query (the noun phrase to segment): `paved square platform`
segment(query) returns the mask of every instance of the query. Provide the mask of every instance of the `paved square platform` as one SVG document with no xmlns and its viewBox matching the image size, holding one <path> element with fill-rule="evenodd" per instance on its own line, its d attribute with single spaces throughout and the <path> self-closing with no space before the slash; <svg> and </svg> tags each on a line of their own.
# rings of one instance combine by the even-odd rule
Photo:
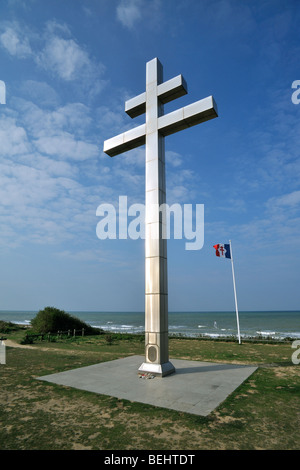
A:
<svg viewBox="0 0 300 470">
<path fill-rule="evenodd" d="M 63 372 L 40 377 L 37 379 L 44 381 L 119 398 L 198 415 L 206 416 L 222 402 L 255 371 L 257 367 L 241 365 L 170 359 L 176 370 L 174 374 L 164 377 L 155 377 L 151 379 L 139 378 L 138 368 L 144 361 L 144 356 L 135 355 L 120 359 L 96 364 Z"/>
</svg>

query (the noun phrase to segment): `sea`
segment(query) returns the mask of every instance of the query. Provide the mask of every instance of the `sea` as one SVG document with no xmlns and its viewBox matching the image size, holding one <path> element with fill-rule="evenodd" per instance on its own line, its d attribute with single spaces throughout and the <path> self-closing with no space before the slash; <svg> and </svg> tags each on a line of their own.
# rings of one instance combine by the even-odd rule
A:
<svg viewBox="0 0 300 470">
<path fill-rule="evenodd" d="M 183 312 L 169 312 L 168 316 L 169 330 L 169 336 L 176 335 L 188 337 L 196 337 L 200 336 L 215 338 L 219 338 L 231 336 L 237 337 L 237 321 L 236 312 L 217 312 L 213 311 L 209 312 Z M 258 336 L 280 340 L 287 338 L 300 339 L 300 311 L 242 311 L 238 313 L 241 338 L 257 337 Z M 101 328 L 107 332 L 129 333 L 134 334 L 141 334 L 144 332 L 145 316 L 144 312 L 122 312 L 68 311 L 68 313 L 78 318 L 91 326 Z M 16 311 L 0 310 L 0 320 L 9 321 L 23 325 L 30 325 L 30 321 L 36 316 L 37 311 Z"/>
</svg>

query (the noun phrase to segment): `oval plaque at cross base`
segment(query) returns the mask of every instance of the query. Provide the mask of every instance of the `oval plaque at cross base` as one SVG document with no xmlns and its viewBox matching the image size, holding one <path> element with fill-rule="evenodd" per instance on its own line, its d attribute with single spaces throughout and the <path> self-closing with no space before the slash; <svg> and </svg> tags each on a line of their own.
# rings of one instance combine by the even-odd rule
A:
<svg viewBox="0 0 300 470">
<path fill-rule="evenodd" d="M 155 362 L 157 358 L 157 350 L 155 346 L 150 346 L 148 349 L 148 360 L 152 362 Z"/>
</svg>

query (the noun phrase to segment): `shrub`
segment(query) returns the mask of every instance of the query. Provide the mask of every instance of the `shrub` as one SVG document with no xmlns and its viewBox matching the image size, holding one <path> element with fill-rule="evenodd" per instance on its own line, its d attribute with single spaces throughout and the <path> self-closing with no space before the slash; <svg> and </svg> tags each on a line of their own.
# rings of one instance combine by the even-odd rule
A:
<svg viewBox="0 0 300 470">
<path fill-rule="evenodd" d="M 36 317 L 31 320 L 31 324 L 34 332 L 39 333 L 47 333 L 49 332 L 54 333 L 58 331 L 77 330 L 84 329 L 84 334 L 98 334 L 103 333 L 101 329 L 94 328 L 77 318 L 62 310 L 52 307 L 48 306 L 41 310 L 37 313 Z"/>
<path fill-rule="evenodd" d="M 16 330 L 20 329 L 20 327 L 12 322 L 6 321 L 1 320 L 0 323 L 0 333 L 8 333 L 12 331 L 16 331 Z"/>
<path fill-rule="evenodd" d="M 112 344 L 114 339 L 112 335 L 110 334 L 106 335 L 105 334 L 105 339 L 108 344 L 110 345 Z"/>
<path fill-rule="evenodd" d="M 33 337 L 32 337 L 27 334 L 26 334 L 24 338 L 20 341 L 20 344 L 24 345 L 29 344 L 33 344 Z"/>
</svg>

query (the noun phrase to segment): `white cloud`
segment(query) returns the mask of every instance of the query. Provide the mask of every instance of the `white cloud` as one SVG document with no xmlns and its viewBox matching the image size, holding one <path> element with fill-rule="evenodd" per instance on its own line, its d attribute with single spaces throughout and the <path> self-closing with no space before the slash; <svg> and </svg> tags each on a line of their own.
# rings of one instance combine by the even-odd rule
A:
<svg viewBox="0 0 300 470">
<path fill-rule="evenodd" d="M 128 29 L 133 30 L 135 26 L 139 26 L 141 22 L 147 27 L 151 29 L 156 29 L 160 27 L 160 24 L 162 12 L 162 0 L 120 0 L 116 10 L 116 15 L 118 20 Z"/>
<path fill-rule="evenodd" d="M 181 155 L 176 152 L 172 151 L 166 151 L 165 155 L 166 161 L 166 163 L 176 168 L 177 167 L 181 166 L 182 164 L 183 159 L 182 159 Z"/>
<path fill-rule="evenodd" d="M 29 41 L 28 37 L 26 37 L 24 33 L 16 23 L 12 23 L 11 25 L 4 25 L 4 32 L 0 36 L 0 43 L 6 50 L 10 55 L 15 56 L 19 58 L 24 58 L 28 57 L 32 55 L 32 50 Z"/>
<path fill-rule="evenodd" d="M 54 136 L 44 137 L 38 138 L 35 142 L 36 147 L 39 151 L 48 155 L 52 155 L 62 159 L 85 160 L 92 157 L 96 157 L 99 152 L 99 148 L 94 144 L 79 140 L 76 140 L 73 135 L 65 132 L 61 132 Z"/>
<path fill-rule="evenodd" d="M 217 233 L 224 234 L 228 237 L 234 236 L 240 243 L 245 245 L 249 251 L 264 250 L 264 254 L 267 252 L 280 253 L 284 251 L 291 252 L 299 245 L 300 219 L 299 215 L 300 199 L 300 191 L 294 191 L 283 195 L 269 198 L 264 205 L 255 212 L 250 215 L 246 212 L 243 222 L 233 224 L 229 218 L 228 222 L 224 219 L 214 223 L 206 223 L 206 231 L 211 234 Z"/>
<path fill-rule="evenodd" d="M 19 156 L 18 161 L 20 163 L 35 168 L 44 172 L 50 176 L 59 177 L 74 178 L 78 177 L 78 168 L 72 162 L 60 161 L 35 152 Z"/>
<path fill-rule="evenodd" d="M 91 125 L 92 120 L 89 108 L 85 105 L 81 103 L 70 103 L 64 106 L 51 110 L 43 109 L 28 100 L 17 99 L 15 103 L 22 117 L 23 129 L 16 126 L 13 128 L 7 121 L 2 132 L 7 124 L 9 128 L 9 134 L 2 145 L 10 152 L 21 153 L 22 148 L 18 149 L 17 145 L 18 139 L 23 147 L 23 152 L 39 152 L 55 158 L 61 160 L 67 159 L 81 161 L 90 158 L 95 158 L 100 152 L 100 148 L 94 143 L 89 141 L 86 136 L 87 131 Z M 24 128 L 28 129 L 31 139 L 31 147 L 26 146 L 26 133 Z"/>
<path fill-rule="evenodd" d="M 81 103 L 69 103 L 64 106 L 57 107 L 53 110 L 50 110 L 43 108 L 28 100 L 19 99 L 15 101 L 15 105 L 20 113 L 20 114 L 25 125 L 34 137 L 50 136 L 54 136 L 63 131 L 71 132 L 77 135 L 85 135 L 85 132 L 92 126 L 92 118 L 90 114 L 90 109 L 85 105 Z"/>
<path fill-rule="evenodd" d="M 26 100 L 30 99 L 34 101 L 37 105 L 42 106 L 57 106 L 59 103 L 59 97 L 57 93 L 50 85 L 45 82 L 41 82 L 36 80 L 27 80 L 20 84 L 19 88 L 19 92 L 22 92 L 26 99 Z"/>
<path fill-rule="evenodd" d="M 67 40 L 56 36 L 50 39 L 43 50 L 38 56 L 37 61 L 43 68 L 57 74 L 61 78 L 67 81 L 73 80 L 81 76 L 84 69 L 90 66 L 88 54 L 80 48 L 76 42 L 72 39 Z"/>
<path fill-rule="evenodd" d="M 30 145 L 27 138 L 27 134 L 25 129 L 17 124 L 15 118 L 7 117 L 8 118 L 2 117 L 0 120 L 0 155 L 6 156 L 12 156 L 27 153 L 30 149 Z"/>
<path fill-rule="evenodd" d="M 276 198 L 272 198 L 268 203 L 269 205 L 277 207 L 294 207 L 300 204 L 300 191 L 296 191 L 292 192 Z"/>
<path fill-rule="evenodd" d="M 46 29 L 47 33 L 54 34 L 57 32 L 58 33 L 63 34 L 70 37 L 71 36 L 71 32 L 69 26 L 65 23 L 58 23 L 58 22 L 54 20 L 51 20 L 46 23 Z"/>
<path fill-rule="evenodd" d="M 0 22 L 0 45 L 11 55 L 18 58 L 30 58 L 41 68 L 64 81 L 69 82 L 73 82 L 76 86 L 84 95 L 86 99 L 94 97 L 100 93 L 108 82 L 102 78 L 105 68 L 102 63 L 93 59 L 82 45 L 78 44 L 75 39 L 71 37 L 71 33 L 68 25 L 54 21 L 50 21 L 46 23 L 43 34 L 37 34 L 33 31 L 17 22 Z"/>
<path fill-rule="evenodd" d="M 268 218 L 269 218 L 274 222 L 274 226 L 280 225 L 286 229 L 290 227 L 292 234 L 296 226 L 300 231 L 299 223 L 300 195 L 300 191 L 298 190 L 279 196 L 270 198 L 265 204 Z"/>
<path fill-rule="evenodd" d="M 116 111 L 112 111 L 112 109 L 107 106 L 100 106 L 96 111 L 97 126 L 102 130 L 109 129 L 109 135 L 106 137 L 109 138 L 116 134 L 126 131 L 125 120 L 125 116 L 124 109 L 120 107 Z M 128 128 L 134 127 L 131 124 Z M 116 106 L 113 108 L 115 109 L 118 107 Z"/>
<path fill-rule="evenodd" d="M 16 164 L 8 161 L 0 164 L 1 173 L 0 180 L 0 198 L 2 206 L 8 206 L 14 208 L 18 212 L 17 208 L 33 204 L 41 205 L 45 202 L 57 195 L 57 182 L 55 178 L 49 178 L 45 172 L 26 165 Z"/>
<path fill-rule="evenodd" d="M 69 240 L 79 239 L 85 234 L 93 231 L 94 211 L 96 204 L 91 197 L 95 189 L 83 185 L 78 181 L 71 177 L 50 174 L 46 168 L 41 169 L 7 160 L 0 164 L 0 224 L 6 229 L 0 233 L 0 244 L 4 246 L 12 240 L 6 239 L 13 234 L 14 246 L 30 241 L 45 244 L 59 244 Z"/>
<path fill-rule="evenodd" d="M 120 22 L 127 28 L 131 29 L 137 21 L 141 19 L 142 15 L 142 10 L 141 12 L 142 4 L 142 0 L 121 0 L 121 1 L 117 8 L 117 17 Z"/>
<path fill-rule="evenodd" d="M 16 247 L 28 241 L 39 243 L 62 243 L 67 240 L 75 239 L 87 233 L 94 233 L 95 219 L 95 209 L 99 203 L 96 196 L 102 193 L 101 186 L 85 184 L 85 167 L 81 166 L 84 159 L 93 157 L 96 161 L 101 149 L 93 142 L 89 142 L 85 133 L 90 118 L 88 107 L 79 103 L 72 103 L 51 111 L 41 108 L 29 101 L 14 99 L 15 109 L 6 107 L 0 121 L 0 222 L 1 226 L 0 243 L 1 247 Z"/>
<path fill-rule="evenodd" d="M 167 191 L 167 203 L 171 205 L 174 203 L 184 204 L 185 203 L 189 203 L 191 194 L 188 185 L 175 185 L 170 187 Z"/>
<path fill-rule="evenodd" d="M 76 41 L 71 35 L 68 25 L 59 23 L 55 21 L 51 21 L 46 24 L 44 36 L 44 46 L 35 54 L 35 61 L 40 67 L 63 80 L 67 82 L 76 82 L 77 86 L 86 94 L 86 97 L 92 97 L 100 93 L 106 84 L 106 81 L 102 78 L 105 68 L 102 63 L 93 59 L 85 48 Z"/>
</svg>

